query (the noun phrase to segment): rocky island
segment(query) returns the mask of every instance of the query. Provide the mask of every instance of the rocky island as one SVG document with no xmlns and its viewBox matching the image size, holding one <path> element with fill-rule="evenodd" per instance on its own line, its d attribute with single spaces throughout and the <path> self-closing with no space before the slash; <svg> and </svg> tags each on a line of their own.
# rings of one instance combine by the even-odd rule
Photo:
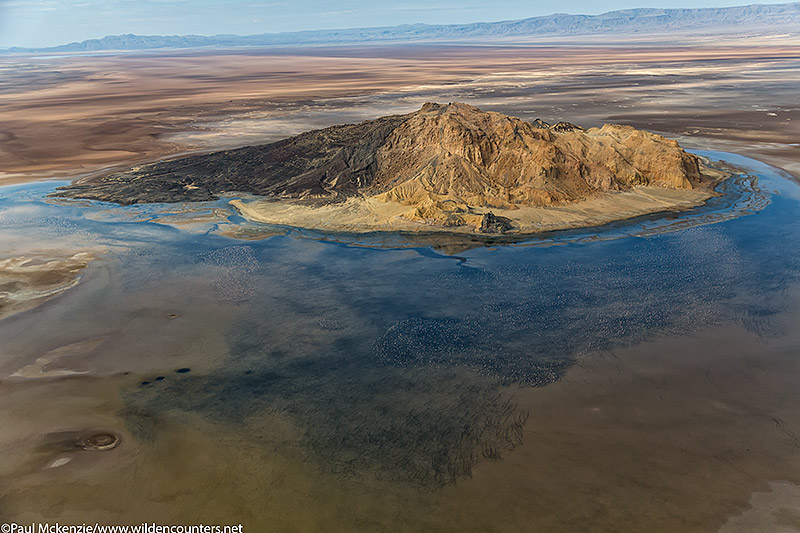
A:
<svg viewBox="0 0 800 533">
<path fill-rule="evenodd" d="M 532 122 L 460 103 L 445 105 L 427 103 L 417 112 L 312 131 L 274 143 L 164 161 L 138 166 L 126 171 L 78 181 L 57 191 L 56 196 L 100 200 L 123 204 L 212 200 L 227 195 L 255 195 L 250 201 L 232 200 L 231 204 L 247 219 L 266 223 L 342 231 L 419 231 L 438 230 L 485 233 L 526 232 L 595 225 L 648 213 L 681 209 L 701 204 L 714 194 L 710 187 L 724 175 L 687 152 L 672 140 L 627 126 L 607 124 L 599 128 L 584 129 L 564 121 L 551 125 L 538 119 Z"/>
</svg>

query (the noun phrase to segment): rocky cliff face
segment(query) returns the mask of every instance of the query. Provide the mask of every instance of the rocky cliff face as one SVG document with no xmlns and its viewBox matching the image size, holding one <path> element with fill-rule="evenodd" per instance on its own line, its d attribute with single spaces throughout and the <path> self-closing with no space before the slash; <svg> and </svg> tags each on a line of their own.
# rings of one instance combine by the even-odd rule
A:
<svg viewBox="0 0 800 533">
<path fill-rule="evenodd" d="M 550 206 L 587 199 L 601 192 L 623 190 L 640 185 L 653 185 L 674 188 L 691 188 L 701 180 L 697 157 L 683 151 L 676 142 L 628 127 L 609 125 L 587 131 L 564 122 L 551 126 L 541 122 L 534 124 L 498 113 L 481 111 L 471 106 L 456 103 L 445 106 L 427 104 L 418 112 L 411 115 L 393 130 L 377 154 L 377 172 L 368 192 L 399 203 L 418 206 L 418 218 L 457 223 L 458 213 L 466 212 L 467 206 L 512 209 L 518 206 Z"/>
<path fill-rule="evenodd" d="M 59 196 L 104 200 L 120 203 L 195 201 L 212 199 L 223 192 L 246 192 L 270 197 L 335 202 L 359 195 L 415 207 L 410 217 L 446 225 L 490 224 L 473 214 L 473 208 L 514 209 L 521 206 L 554 206 L 588 199 L 608 191 L 627 190 L 640 185 L 691 189 L 701 182 L 698 158 L 682 150 L 676 142 L 626 126 L 610 125 L 586 130 L 565 122 L 551 126 L 539 120 L 531 123 L 495 112 L 486 112 L 462 103 L 441 105 L 429 103 L 414 113 L 314 131 L 268 145 L 250 147 L 144 165 L 131 170 L 73 184 L 58 191 Z"/>
</svg>

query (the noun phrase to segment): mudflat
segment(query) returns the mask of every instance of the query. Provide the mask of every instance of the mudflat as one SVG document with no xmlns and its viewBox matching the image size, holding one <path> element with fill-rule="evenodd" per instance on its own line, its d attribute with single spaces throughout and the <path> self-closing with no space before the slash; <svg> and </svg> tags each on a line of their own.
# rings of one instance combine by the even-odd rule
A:
<svg viewBox="0 0 800 533">
<path fill-rule="evenodd" d="M 796 100 L 800 46 L 790 39 L 721 38 L 712 43 L 687 37 L 683 47 L 640 36 L 634 41 L 601 44 L 588 39 L 567 44 L 546 40 L 509 45 L 445 44 L 295 48 L 236 51 L 175 51 L 93 56 L 0 55 L 0 103 L 3 109 L 3 125 L 0 131 L 1 184 L 41 178 L 72 177 L 119 169 L 162 158 L 275 141 L 310 129 L 413 111 L 427 101 L 461 101 L 526 119 L 563 120 L 591 127 L 611 121 L 677 138 L 683 147 L 726 150 L 759 158 L 800 176 L 799 111 Z"/>
<path fill-rule="evenodd" d="M 32 308 L 76 285 L 80 278 L 80 274 L 94 258 L 91 253 L 85 251 L 71 254 L 67 253 L 60 256 L 40 253 L 33 256 L 21 256 L 0 258 L 0 319 Z"/>
</svg>

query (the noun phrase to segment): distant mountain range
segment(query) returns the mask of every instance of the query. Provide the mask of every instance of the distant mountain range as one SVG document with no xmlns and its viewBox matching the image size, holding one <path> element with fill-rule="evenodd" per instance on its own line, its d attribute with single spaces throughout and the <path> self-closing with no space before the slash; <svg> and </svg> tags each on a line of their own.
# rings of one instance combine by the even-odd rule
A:
<svg viewBox="0 0 800 533">
<path fill-rule="evenodd" d="M 450 25 L 436 25 L 418 24 L 387 27 L 269 33 L 245 36 L 227 35 L 140 36 L 131 34 L 110 36 L 41 49 L 11 47 L 7 52 L 86 52 L 112 50 L 139 50 L 165 48 L 234 47 L 256 47 L 260 46 L 342 44 L 366 42 L 427 41 L 458 41 L 496 38 L 623 33 L 654 33 L 684 30 L 706 30 L 759 28 L 800 32 L 800 2 L 780 4 L 754 5 L 720 8 L 672 9 L 637 9 L 614 11 L 598 15 L 581 15 L 559 14 L 508 21 Z"/>
</svg>

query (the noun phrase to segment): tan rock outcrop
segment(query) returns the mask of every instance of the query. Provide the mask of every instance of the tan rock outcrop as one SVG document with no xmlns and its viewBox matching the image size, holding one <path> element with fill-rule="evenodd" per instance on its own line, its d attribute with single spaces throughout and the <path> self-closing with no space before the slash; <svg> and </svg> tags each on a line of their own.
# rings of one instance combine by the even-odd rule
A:
<svg viewBox="0 0 800 533">
<path fill-rule="evenodd" d="M 563 122 L 551 127 L 541 127 L 517 118 L 493 112 L 484 112 L 470 105 L 456 103 L 448 105 L 426 104 L 394 130 L 377 153 L 377 170 L 374 180 L 365 193 L 378 195 L 380 199 L 417 207 L 414 217 L 454 225 L 466 222 L 464 215 L 471 206 L 489 208 L 514 209 L 520 206 L 552 206 L 588 199 L 602 192 L 625 190 L 642 185 L 690 189 L 701 181 L 698 159 L 681 149 L 677 142 L 627 126 L 611 125 L 586 130 Z"/>
</svg>

